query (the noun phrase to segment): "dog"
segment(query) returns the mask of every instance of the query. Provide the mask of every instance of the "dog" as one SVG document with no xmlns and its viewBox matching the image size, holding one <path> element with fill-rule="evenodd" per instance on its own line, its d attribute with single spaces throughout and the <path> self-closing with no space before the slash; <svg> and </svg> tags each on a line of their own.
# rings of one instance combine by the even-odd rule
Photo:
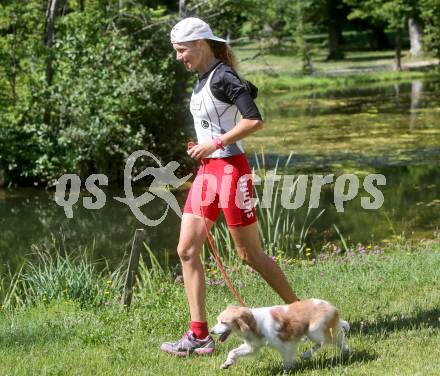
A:
<svg viewBox="0 0 440 376">
<path fill-rule="evenodd" d="M 345 337 L 350 328 L 348 322 L 340 319 L 339 314 L 335 306 L 326 301 L 318 299 L 310 299 L 302 301 L 298 301 L 288 305 L 258 308 L 253 308 L 230 306 L 218 316 L 218 323 L 210 330 L 211 334 L 220 335 L 219 341 L 224 342 L 232 331 L 244 340 L 243 344 L 229 352 L 226 360 L 220 367 L 224 369 L 229 367 L 242 357 L 257 353 L 261 347 L 267 345 L 273 347 L 281 353 L 285 371 L 293 369 L 296 363 L 296 347 L 303 337 L 307 337 L 316 344 L 303 354 L 303 358 L 310 358 L 323 344 L 336 344 L 345 356 L 350 353 Z"/>
</svg>

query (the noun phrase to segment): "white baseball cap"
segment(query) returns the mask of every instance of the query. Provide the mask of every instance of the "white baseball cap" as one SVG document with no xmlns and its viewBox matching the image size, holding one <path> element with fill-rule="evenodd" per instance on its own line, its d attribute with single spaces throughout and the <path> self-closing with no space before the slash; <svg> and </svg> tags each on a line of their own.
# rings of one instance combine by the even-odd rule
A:
<svg viewBox="0 0 440 376">
<path fill-rule="evenodd" d="M 215 36 L 214 35 L 209 25 L 201 19 L 193 17 L 189 17 L 182 20 L 175 25 L 170 32 L 171 44 L 193 41 L 203 39 L 207 39 L 222 42 L 227 42 L 223 39 Z"/>
</svg>

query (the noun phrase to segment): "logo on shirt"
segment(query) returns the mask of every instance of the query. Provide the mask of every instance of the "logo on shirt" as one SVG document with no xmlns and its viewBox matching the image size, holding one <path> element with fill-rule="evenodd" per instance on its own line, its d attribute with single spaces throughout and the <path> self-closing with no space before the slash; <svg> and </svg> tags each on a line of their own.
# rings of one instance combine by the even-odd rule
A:
<svg viewBox="0 0 440 376">
<path fill-rule="evenodd" d="M 201 120 L 201 125 L 203 129 L 205 129 L 209 128 L 209 122 L 205 120 Z"/>
<path fill-rule="evenodd" d="M 202 102 L 201 98 L 193 95 L 190 102 L 190 110 L 195 111 L 200 111 L 202 106 Z"/>
</svg>

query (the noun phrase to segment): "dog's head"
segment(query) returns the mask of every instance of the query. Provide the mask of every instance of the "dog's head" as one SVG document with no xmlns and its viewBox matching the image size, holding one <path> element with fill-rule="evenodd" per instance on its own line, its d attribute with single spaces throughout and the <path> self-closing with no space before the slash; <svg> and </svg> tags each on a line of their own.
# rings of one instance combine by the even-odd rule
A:
<svg viewBox="0 0 440 376">
<path fill-rule="evenodd" d="M 250 332 L 257 334 L 256 322 L 250 309 L 246 307 L 229 306 L 228 308 L 221 313 L 218 317 L 218 321 L 216 325 L 211 329 L 211 334 L 215 334 L 220 335 L 219 340 L 220 342 L 224 342 L 227 338 L 231 332 L 235 332 L 241 336 L 244 336 Z"/>
</svg>

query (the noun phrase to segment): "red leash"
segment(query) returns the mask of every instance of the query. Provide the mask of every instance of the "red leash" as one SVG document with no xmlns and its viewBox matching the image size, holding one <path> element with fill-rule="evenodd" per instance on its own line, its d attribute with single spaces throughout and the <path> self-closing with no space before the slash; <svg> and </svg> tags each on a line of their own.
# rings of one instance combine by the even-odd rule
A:
<svg viewBox="0 0 440 376">
<path fill-rule="evenodd" d="M 227 275 L 227 274 L 219 257 L 211 235 L 207 225 L 206 218 L 204 214 L 204 210 L 202 205 L 200 205 L 201 212 L 204 222 L 205 230 L 211 249 L 213 255 L 218 267 L 223 275 L 226 282 L 229 288 L 233 294 L 237 299 L 242 306 L 246 306 L 243 300 L 233 286 Z M 205 162 L 201 161 L 203 167 L 202 174 L 202 188 L 203 186 L 203 181 L 205 170 Z M 188 142 L 187 147 L 188 145 L 188 149 L 196 145 L 192 142 Z M 203 188 L 202 190 L 201 194 L 203 192 Z M 202 202 L 202 196 L 201 199 Z"/>
</svg>

